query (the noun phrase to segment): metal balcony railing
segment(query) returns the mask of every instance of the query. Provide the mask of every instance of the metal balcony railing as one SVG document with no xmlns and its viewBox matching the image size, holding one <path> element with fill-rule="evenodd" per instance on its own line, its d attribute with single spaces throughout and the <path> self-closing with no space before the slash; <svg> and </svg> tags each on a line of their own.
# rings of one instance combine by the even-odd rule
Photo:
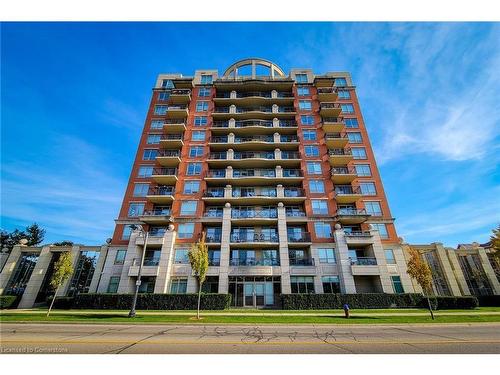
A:
<svg viewBox="0 0 500 375">
<path fill-rule="evenodd" d="M 183 135 L 181 134 L 162 134 L 160 138 L 162 140 L 183 140 Z"/>
<path fill-rule="evenodd" d="M 334 175 L 340 174 L 341 175 L 346 175 L 351 174 L 356 175 L 356 172 L 354 168 L 350 167 L 333 167 L 331 170 L 331 174 Z"/>
<path fill-rule="evenodd" d="M 218 208 L 216 209 L 211 209 L 204 212 L 204 217 L 209 218 L 219 218 L 223 217 L 223 210 L 222 208 Z"/>
<path fill-rule="evenodd" d="M 205 239 L 207 243 L 220 243 L 221 241 L 221 233 L 216 233 L 214 234 L 207 234 Z"/>
<path fill-rule="evenodd" d="M 191 90 L 187 89 L 173 89 L 170 94 L 173 95 L 189 95 L 191 94 Z"/>
<path fill-rule="evenodd" d="M 243 258 L 245 259 L 233 258 L 231 259 L 230 260 L 230 265 L 233 266 L 279 266 L 280 264 L 278 259 L 271 258 L 269 259 Z"/>
<path fill-rule="evenodd" d="M 235 127 L 240 128 L 252 126 L 272 127 L 273 126 L 273 122 L 272 121 L 262 120 L 243 120 L 241 121 L 236 121 L 235 123 Z"/>
<path fill-rule="evenodd" d="M 341 107 L 339 103 L 320 103 L 320 108 L 323 109 L 340 109 Z"/>
<path fill-rule="evenodd" d="M 285 213 L 286 216 L 289 217 L 305 217 L 306 215 L 307 214 L 303 211 L 291 210 L 286 210 Z"/>
<path fill-rule="evenodd" d="M 336 185 L 334 189 L 335 193 L 338 195 L 344 195 L 361 194 L 361 192 L 360 187 L 355 187 L 348 185 Z"/>
<path fill-rule="evenodd" d="M 164 122 L 165 125 L 170 125 L 185 124 L 185 119 L 166 119 Z"/>
<path fill-rule="evenodd" d="M 235 208 L 233 208 L 231 214 L 232 218 L 246 219 L 249 218 L 277 218 L 278 214 L 276 208 L 261 209 L 251 210 L 247 210 Z"/>
<path fill-rule="evenodd" d="M 372 237 L 372 235 L 370 231 L 349 231 L 351 232 L 346 232 L 343 234 L 347 237 L 364 237 L 362 238 Z"/>
<path fill-rule="evenodd" d="M 279 242 L 278 234 L 255 233 L 251 232 L 249 233 L 241 232 L 236 233 L 231 233 L 231 242 L 239 243 L 246 242 Z"/>
<path fill-rule="evenodd" d="M 323 117 L 322 120 L 323 123 L 343 123 L 344 120 L 343 117 Z"/>
<path fill-rule="evenodd" d="M 143 212 L 142 216 L 154 216 L 152 217 L 159 216 L 170 216 L 171 214 L 171 209 L 169 208 L 163 208 L 159 209 L 155 209 L 146 211 Z"/>
<path fill-rule="evenodd" d="M 210 259 L 209 257 L 209 266 L 220 266 L 220 259 Z"/>
<path fill-rule="evenodd" d="M 226 160 L 227 158 L 227 152 L 223 151 L 225 152 L 211 152 L 209 155 L 209 159 L 212 160 Z"/>
<path fill-rule="evenodd" d="M 335 93 L 338 91 L 337 88 L 332 87 L 328 87 L 326 88 L 318 88 L 317 90 L 318 94 L 322 94 Z"/>
<path fill-rule="evenodd" d="M 287 197 L 301 197 L 305 196 L 305 192 L 304 191 L 302 188 L 297 188 L 289 187 L 284 189 L 284 196 Z"/>
<path fill-rule="evenodd" d="M 209 142 L 214 143 L 227 143 L 228 141 L 228 137 L 226 136 L 215 136 L 210 138 Z"/>
<path fill-rule="evenodd" d="M 183 105 L 179 104 L 180 105 L 168 105 L 168 111 L 179 110 L 183 110 L 188 109 L 188 107 L 187 105 Z"/>
<path fill-rule="evenodd" d="M 157 186 L 149 188 L 147 195 L 156 195 L 163 196 L 170 195 L 174 195 L 175 191 L 174 187 L 172 186 Z"/>
<path fill-rule="evenodd" d="M 229 122 L 227 121 L 221 121 L 217 120 L 219 121 L 215 121 L 212 123 L 212 127 L 219 128 L 228 128 L 229 126 Z"/>
<path fill-rule="evenodd" d="M 205 197 L 216 197 L 214 198 L 224 197 L 224 188 L 210 188 L 206 190 L 203 195 Z"/>
<path fill-rule="evenodd" d="M 235 159 L 255 159 L 259 158 L 264 159 L 275 159 L 275 155 L 274 152 L 234 152 L 233 157 Z"/>
<path fill-rule="evenodd" d="M 277 191 L 274 187 L 274 189 L 258 190 L 251 191 L 247 190 L 233 190 L 232 192 L 232 196 L 235 197 L 276 197 L 277 195 Z"/>
<path fill-rule="evenodd" d="M 293 120 L 280 120 L 279 123 L 279 127 L 284 127 L 282 128 L 291 127 L 297 127 L 297 122 Z"/>
<path fill-rule="evenodd" d="M 288 135 L 280 135 L 280 142 L 284 143 L 288 143 L 299 142 L 299 140 L 297 136 L 293 135 L 292 136 Z"/>
<path fill-rule="evenodd" d="M 367 215 L 367 213 L 365 209 L 345 208 L 339 208 L 337 211 L 337 215 L 355 216 L 358 215 Z"/>
<path fill-rule="evenodd" d="M 291 113 L 296 112 L 296 109 L 293 107 L 280 107 L 282 106 L 278 107 L 278 112 L 281 113 Z"/>
<path fill-rule="evenodd" d="M 281 154 L 281 159 L 287 159 L 285 160 L 294 159 L 300 159 L 300 153 L 298 152 L 286 151 L 282 151 Z"/>
<path fill-rule="evenodd" d="M 145 257 L 143 261 L 143 266 L 158 266 L 160 261 L 160 258 L 158 257 Z M 132 266 L 140 266 L 141 260 L 140 258 L 134 258 L 132 262 Z"/>
<path fill-rule="evenodd" d="M 161 176 L 168 175 L 177 175 L 178 169 L 176 168 L 154 168 L 153 171 L 153 175 L 163 175 Z"/>
<path fill-rule="evenodd" d="M 377 261 L 375 257 L 358 257 L 356 258 L 350 258 L 351 264 L 352 265 L 369 266 L 373 266 L 377 265 Z"/>
<path fill-rule="evenodd" d="M 348 139 L 347 134 L 343 133 L 329 133 L 325 134 L 325 139 L 327 140 L 331 140 Z"/>
<path fill-rule="evenodd" d="M 274 137 L 272 136 L 253 136 L 243 137 L 239 136 L 234 138 L 234 142 L 236 143 L 251 142 L 274 142 Z"/>
<path fill-rule="evenodd" d="M 351 149 L 346 148 L 342 149 L 340 148 L 337 148 L 333 149 L 329 149 L 329 155 L 332 156 L 337 156 L 352 155 Z"/>
<path fill-rule="evenodd" d="M 276 173 L 275 169 L 252 169 L 248 170 L 234 169 L 233 172 L 233 177 L 276 177 Z"/>
<path fill-rule="evenodd" d="M 283 169 L 283 177 L 302 177 L 303 175 L 302 171 L 299 169 Z"/>
<path fill-rule="evenodd" d="M 157 156 L 158 157 L 180 157 L 181 154 L 179 150 L 159 150 Z"/>
<path fill-rule="evenodd" d="M 226 175 L 226 171 L 225 169 L 221 169 L 219 170 L 209 170 L 207 173 L 207 177 L 218 178 L 224 178 Z"/>
<path fill-rule="evenodd" d="M 294 96 L 292 92 L 278 92 L 277 95 L 278 98 L 293 98 Z"/>
<path fill-rule="evenodd" d="M 313 266 L 315 265 L 314 260 L 315 259 L 309 258 L 290 258 L 289 260 L 289 264 L 293 266 Z"/>
<path fill-rule="evenodd" d="M 301 232 L 303 233 L 289 233 L 288 236 L 287 234 L 288 242 L 310 242 L 311 240 L 311 238 L 310 233 L 306 232 Z"/>
</svg>

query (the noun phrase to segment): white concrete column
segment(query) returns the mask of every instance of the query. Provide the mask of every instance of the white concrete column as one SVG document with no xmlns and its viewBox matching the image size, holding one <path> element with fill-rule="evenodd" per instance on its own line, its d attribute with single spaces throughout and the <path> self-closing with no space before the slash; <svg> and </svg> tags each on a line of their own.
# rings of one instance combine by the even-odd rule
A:
<svg viewBox="0 0 500 375">
<path fill-rule="evenodd" d="M 336 224 L 334 229 L 335 249 L 335 253 L 337 261 L 342 294 L 343 293 L 350 294 L 356 293 L 356 290 L 353 276 L 351 272 L 351 264 L 348 253 L 348 247 L 345 238 L 344 232 L 340 224 Z"/>
<path fill-rule="evenodd" d="M 461 295 L 466 296 L 471 294 L 463 273 L 455 250 L 453 249 L 445 249 L 448 259 L 453 270 L 454 275 L 457 283 L 461 291 Z"/>
<path fill-rule="evenodd" d="M 174 246 L 176 237 L 176 233 L 174 225 L 170 224 L 167 230 L 164 235 L 161 250 L 158 269 L 158 274 L 155 282 L 154 293 L 168 293 L 169 281 L 172 273 L 174 254 L 175 251 Z"/>
<path fill-rule="evenodd" d="M 196 277 L 189 275 L 187 280 L 187 284 L 186 293 L 197 293 L 198 291 L 198 283 Z"/>
<path fill-rule="evenodd" d="M 405 293 L 411 293 L 415 292 L 414 289 L 413 284 L 410 277 L 407 273 L 407 264 L 404 255 L 402 247 L 398 245 L 399 246 L 389 246 L 393 250 L 394 258 L 395 259 L 398 272 L 398 274 L 400 277 L 403 288 Z M 384 256 L 385 259 L 385 253 Z"/>
<path fill-rule="evenodd" d="M 230 118 L 228 122 L 228 127 L 231 128 L 235 128 L 235 122 L 236 122 L 234 118 Z"/>
<path fill-rule="evenodd" d="M 276 143 L 280 143 L 281 141 L 280 134 L 277 132 L 273 134 L 273 142 Z"/>
<path fill-rule="evenodd" d="M 79 260 L 80 254 L 80 246 L 76 245 L 73 245 L 70 252 L 71 256 L 72 264 L 72 268 L 74 272 L 75 270 L 76 268 Z M 73 273 L 64 283 L 59 289 L 56 295 L 56 297 L 65 296 L 67 293 L 71 282 L 74 275 L 74 273 Z"/>
<path fill-rule="evenodd" d="M 461 296 L 461 292 L 456 279 L 451 265 L 445 249 L 444 248 L 442 243 L 435 243 L 436 251 L 443 272 L 451 293 L 454 296 Z"/>
<path fill-rule="evenodd" d="M 0 295 L 3 293 L 16 268 L 17 264 L 20 260 L 22 254 L 21 249 L 26 247 L 19 245 L 15 245 L 12 250 L 8 258 L 0 275 Z"/>
<path fill-rule="evenodd" d="M 280 127 L 280 123 L 278 118 L 273 118 L 272 123 L 273 123 L 273 127 L 275 128 L 279 128 Z"/>
<path fill-rule="evenodd" d="M 291 293 L 290 272 L 289 258 L 288 239 L 285 208 L 283 203 L 279 201 L 277 210 L 278 218 L 278 225 L 279 247 L 280 262 L 281 272 L 281 291 L 283 294 L 287 294 Z"/>
<path fill-rule="evenodd" d="M 277 98 L 278 96 L 278 94 L 277 90 L 272 90 L 271 93 L 271 98 Z"/>
<path fill-rule="evenodd" d="M 33 307 L 34 303 L 43 281 L 51 261 L 53 255 L 50 246 L 44 246 L 41 251 L 38 258 L 37 262 L 23 294 L 20 302 L 18 306 L 19 309 L 29 308 Z"/>
<path fill-rule="evenodd" d="M 228 275 L 229 271 L 230 249 L 231 218 L 231 203 L 226 203 L 223 209 L 222 231 L 221 240 L 220 258 L 219 275 L 219 279 L 218 292 L 224 294 L 228 293 Z"/>
<path fill-rule="evenodd" d="M 285 197 L 284 193 L 284 189 L 283 185 L 279 184 L 278 184 L 276 188 L 277 193 L 277 197 L 279 198 L 283 198 Z"/>
<path fill-rule="evenodd" d="M 277 104 L 273 104 L 272 107 L 272 113 L 278 113 L 279 109 L 279 106 Z"/>
<path fill-rule="evenodd" d="M 235 137 L 234 133 L 229 133 L 228 136 L 228 143 L 234 143 L 235 139 Z"/>
<path fill-rule="evenodd" d="M 280 149 L 278 148 L 274 150 L 274 158 L 277 160 L 281 160 L 282 158 L 282 154 Z"/>
<path fill-rule="evenodd" d="M 97 291 L 99 281 L 101 278 L 104 268 L 107 257 L 109 247 L 107 246 L 109 245 L 102 245 L 100 251 L 99 256 L 92 279 L 91 283 L 89 287 L 89 293 L 96 293 Z"/>
<path fill-rule="evenodd" d="M 233 89 L 230 93 L 230 98 L 232 99 L 236 99 L 237 97 L 237 92 L 234 90 Z"/>
<path fill-rule="evenodd" d="M 232 198 L 232 186 L 230 185 L 226 185 L 224 189 L 224 198 Z"/>
<path fill-rule="evenodd" d="M 228 149 L 226 155 L 227 160 L 234 160 L 234 150 L 232 149 Z"/>
<path fill-rule="evenodd" d="M 486 252 L 483 247 L 478 247 L 478 254 L 480 258 L 482 267 L 491 286 L 495 295 L 500 295 L 500 284 L 497 279 L 495 273 L 487 256 Z"/>
<path fill-rule="evenodd" d="M 138 261 L 142 255 L 142 246 L 136 245 L 136 241 L 139 236 L 140 231 L 136 230 L 131 233 L 127 249 L 126 256 L 124 261 L 117 293 L 133 293 L 135 289 L 136 278 L 128 276 L 129 269 L 133 264 L 135 259 Z"/>
<path fill-rule="evenodd" d="M 277 179 L 278 178 L 282 178 L 283 176 L 283 170 L 281 166 L 279 165 L 277 165 L 275 171 Z"/>
<path fill-rule="evenodd" d="M 380 281 L 383 293 L 389 293 L 393 294 L 394 292 L 391 279 L 387 268 L 387 264 L 385 256 L 385 252 L 381 242 L 380 236 L 378 230 L 372 229 L 370 231 L 373 240 L 372 247 L 373 254 L 376 259 L 380 274 Z"/>
<path fill-rule="evenodd" d="M 233 176 L 233 170 L 232 166 L 228 166 L 227 168 L 226 166 L 226 173 L 225 178 L 232 178 Z"/>
<path fill-rule="evenodd" d="M 232 105 L 230 105 L 229 109 L 229 113 L 234 114 L 236 113 L 236 107 L 233 103 Z"/>
</svg>

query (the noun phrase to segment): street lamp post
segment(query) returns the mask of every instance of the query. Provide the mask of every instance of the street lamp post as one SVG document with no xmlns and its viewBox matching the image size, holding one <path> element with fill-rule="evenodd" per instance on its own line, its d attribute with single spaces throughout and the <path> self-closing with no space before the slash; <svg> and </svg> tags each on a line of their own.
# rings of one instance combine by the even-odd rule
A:
<svg viewBox="0 0 500 375">
<path fill-rule="evenodd" d="M 128 315 L 128 317 L 135 317 L 136 313 L 135 309 L 137 301 L 139 290 L 141 283 L 141 277 L 144 260 L 145 253 L 146 253 L 148 237 L 149 233 L 142 228 L 142 226 L 138 225 L 140 232 L 144 237 L 145 238 L 144 243 L 143 251 L 141 255 L 141 258 L 136 283 L 136 287 L 133 299 L 133 301 L 131 309 Z"/>
</svg>

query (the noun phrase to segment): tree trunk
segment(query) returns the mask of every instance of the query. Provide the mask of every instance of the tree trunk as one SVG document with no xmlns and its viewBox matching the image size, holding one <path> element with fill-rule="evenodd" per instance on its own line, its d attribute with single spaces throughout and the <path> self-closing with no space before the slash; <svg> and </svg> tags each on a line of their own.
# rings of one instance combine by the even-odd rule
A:
<svg viewBox="0 0 500 375">
<path fill-rule="evenodd" d="M 198 298 L 197 309 L 197 318 L 199 321 L 200 317 L 200 307 L 201 297 L 201 293 L 202 283 L 199 282 Z"/>
<path fill-rule="evenodd" d="M 432 308 L 429 297 L 427 296 L 429 295 L 426 295 L 427 303 L 428 301 L 428 306 L 431 316 L 432 320 L 434 320 L 434 317 Z"/>
<path fill-rule="evenodd" d="M 59 288 L 59 285 L 56 289 L 55 293 L 52 300 L 47 313 L 46 316 L 46 317 L 50 317 L 49 316 L 50 313 L 56 298 L 57 293 Z"/>
</svg>

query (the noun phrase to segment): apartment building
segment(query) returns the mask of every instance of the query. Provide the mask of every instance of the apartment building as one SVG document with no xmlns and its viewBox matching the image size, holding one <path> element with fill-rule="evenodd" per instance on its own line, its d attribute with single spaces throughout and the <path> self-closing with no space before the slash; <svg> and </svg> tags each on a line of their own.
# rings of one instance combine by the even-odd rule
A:
<svg viewBox="0 0 500 375">
<path fill-rule="evenodd" d="M 209 249 L 210 267 L 204 289 L 210 292 L 231 293 L 234 306 L 275 306 L 281 293 L 357 293 L 378 292 L 391 293 L 414 292 L 414 287 L 406 272 L 405 257 L 397 235 L 351 76 L 346 72 L 315 73 L 310 69 L 292 69 L 287 74 L 274 62 L 252 58 L 235 62 L 221 74 L 216 70 L 197 70 L 190 78 L 177 74 L 160 74 L 153 88 L 151 101 L 112 240 L 100 257 L 99 281 L 91 285 L 97 292 L 128 293 L 133 291 L 141 268 L 140 292 L 165 293 L 195 293 L 197 286 L 189 265 L 187 254 L 190 247 L 205 233 Z M 141 232 L 133 229 L 137 223 L 147 230 L 148 238 Z"/>
</svg>

